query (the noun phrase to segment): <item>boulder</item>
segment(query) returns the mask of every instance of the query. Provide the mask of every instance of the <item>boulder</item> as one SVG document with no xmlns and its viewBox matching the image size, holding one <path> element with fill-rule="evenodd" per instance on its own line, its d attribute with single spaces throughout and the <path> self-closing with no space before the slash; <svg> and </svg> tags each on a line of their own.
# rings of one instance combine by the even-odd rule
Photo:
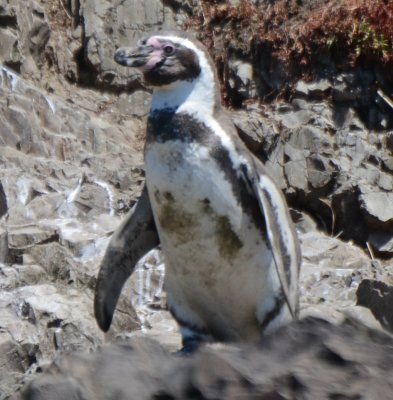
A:
<svg viewBox="0 0 393 400">
<path fill-rule="evenodd" d="M 382 281 L 367 279 L 363 279 L 356 292 L 357 298 L 357 304 L 361 306 L 366 307 L 371 310 L 376 319 L 380 322 L 382 326 L 392 333 L 393 331 L 393 286 L 389 285 Z"/>
<path fill-rule="evenodd" d="M 192 356 L 185 358 L 167 353 L 158 343 L 148 340 L 135 339 L 126 345 L 104 347 L 94 354 L 81 354 L 66 358 L 52 366 L 49 372 L 26 386 L 19 399 L 26 400 L 61 399 L 65 398 L 110 400 L 116 392 L 116 399 L 145 398 L 180 398 L 221 399 L 250 398 L 273 399 L 302 398 L 306 399 L 325 398 L 355 398 L 365 396 L 369 398 L 388 398 L 393 389 L 392 381 L 386 378 L 386 371 L 393 368 L 393 356 L 389 350 L 393 344 L 391 336 L 349 321 L 336 326 L 315 318 L 308 318 L 281 329 L 273 336 L 267 337 L 259 346 L 237 345 L 206 346 Z"/>
</svg>

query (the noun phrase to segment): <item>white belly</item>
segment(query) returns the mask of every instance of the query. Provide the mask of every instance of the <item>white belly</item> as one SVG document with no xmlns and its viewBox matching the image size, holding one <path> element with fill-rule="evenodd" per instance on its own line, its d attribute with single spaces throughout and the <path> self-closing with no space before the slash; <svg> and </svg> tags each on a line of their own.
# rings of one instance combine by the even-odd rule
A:
<svg viewBox="0 0 393 400">
<path fill-rule="evenodd" d="M 257 229 L 248 214 L 244 213 L 237 200 L 232 194 L 231 185 L 209 154 L 207 149 L 199 145 L 174 141 L 168 141 L 164 143 L 149 143 L 145 153 L 146 181 L 155 219 L 166 261 L 166 286 L 169 306 L 173 308 L 182 320 L 211 332 L 215 336 L 223 340 L 254 340 L 260 337 L 258 321 L 273 305 L 273 298 L 279 284 L 274 269 L 271 253 L 264 243 L 261 232 Z"/>
</svg>

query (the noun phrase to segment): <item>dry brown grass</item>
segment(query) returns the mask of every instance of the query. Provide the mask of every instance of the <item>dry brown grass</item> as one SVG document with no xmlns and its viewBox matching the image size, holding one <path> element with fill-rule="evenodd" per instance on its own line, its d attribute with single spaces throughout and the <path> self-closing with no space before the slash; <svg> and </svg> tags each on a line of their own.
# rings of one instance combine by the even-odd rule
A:
<svg viewBox="0 0 393 400">
<path fill-rule="evenodd" d="M 72 17 L 67 9 L 66 4 L 66 0 L 41 0 L 45 7 L 52 30 L 61 31 L 65 30 L 72 27 Z"/>
<path fill-rule="evenodd" d="M 295 81 L 301 78 L 312 78 L 320 71 L 322 60 L 326 60 L 335 65 L 338 71 L 350 69 L 357 65 L 369 68 L 379 67 L 389 71 L 393 66 L 393 0 L 310 0 L 302 2 L 295 0 L 279 0 L 270 6 L 255 6 L 248 0 L 242 1 L 239 7 L 232 6 L 226 0 L 201 0 L 201 12 L 189 20 L 186 27 L 201 33 L 200 38 L 211 51 L 216 62 L 221 80 L 224 84 L 227 76 L 226 62 L 230 56 L 235 55 L 257 63 L 261 53 L 261 49 L 268 50 L 271 56 L 275 58 Z M 225 92 L 222 97 L 227 98 Z"/>
<path fill-rule="evenodd" d="M 348 64 L 376 62 L 383 64 L 389 64 L 393 62 L 393 2 L 378 0 L 347 0 L 330 2 L 322 9 L 313 12 L 304 26 L 299 39 L 307 46 L 306 50 L 310 59 L 318 53 L 317 49 L 328 49 L 342 58 L 346 58 Z"/>
</svg>

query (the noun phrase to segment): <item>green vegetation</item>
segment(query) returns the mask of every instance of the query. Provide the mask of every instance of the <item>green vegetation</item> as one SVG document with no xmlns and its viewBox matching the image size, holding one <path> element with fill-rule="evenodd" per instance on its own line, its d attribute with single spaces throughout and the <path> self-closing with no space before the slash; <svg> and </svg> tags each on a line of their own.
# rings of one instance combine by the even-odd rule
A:
<svg viewBox="0 0 393 400">
<path fill-rule="evenodd" d="M 374 55 L 383 59 L 385 59 L 388 57 L 392 47 L 384 36 L 383 34 L 378 34 L 368 23 L 364 22 L 360 22 L 355 24 L 354 28 L 350 35 L 351 43 L 354 46 L 357 57 L 370 55 Z"/>
</svg>

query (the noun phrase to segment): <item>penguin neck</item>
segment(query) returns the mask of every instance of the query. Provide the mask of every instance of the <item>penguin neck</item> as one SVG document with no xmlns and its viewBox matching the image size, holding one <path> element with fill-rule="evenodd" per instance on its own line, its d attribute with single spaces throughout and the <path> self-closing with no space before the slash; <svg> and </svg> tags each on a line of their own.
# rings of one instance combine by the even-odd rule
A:
<svg viewBox="0 0 393 400">
<path fill-rule="evenodd" d="M 154 88 L 150 114 L 155 114 L 162 111 L 166 112 L 194 114 L 202 114 L 206 116 L 212 116 L 217 107 L 221 107 L 219 95 L 214 75 L 210 68 L 204 68 L 196 79 L 176 81 L 171 84 Z"/>
</svg>

